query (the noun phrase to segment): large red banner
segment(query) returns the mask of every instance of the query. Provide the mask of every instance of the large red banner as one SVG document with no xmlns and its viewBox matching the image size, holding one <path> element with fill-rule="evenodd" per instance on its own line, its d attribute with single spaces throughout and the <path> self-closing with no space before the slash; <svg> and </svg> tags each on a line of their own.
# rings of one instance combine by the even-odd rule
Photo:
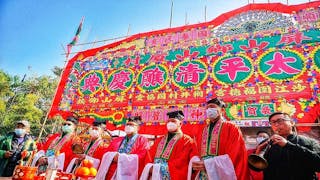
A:
<svg viewBox="0 0 320 180">
<path fill-rule="evenodd" d="M 227 103 L 226 118 L 244 126 L 265 126 L 265 123 L 247 123 L 251 120 L 263 122 L 273 111 L 285 111 L 292 115 L 297 122 L 307 122 L 303 119 L 306 113 L 319 102 L 319 84 L 318 79 L 320 70 L 320 12 L 319 8 L 320 2 L 312 2 L 304 4 L 291 6 L 270 3 L 266 4 L 252 4 L 224 14 L 210 22 L 138 34 L 117 42 L 97 48 L 87 50 L 79 53 L 69 60 L 62 76 L 49 116 L 64 115 L 74 111 L 82 116 L 89 116 L 107 122 L 115 127 L 123 125 L 127 116 L 138 115 L 142 116 L 144 124 L 141 129 L 141 133 L 158 134 L 163 132 L 167 112 L 177 109 L 183 110 L 185 117 L 185 127 L 187 131 L 194 125 L 205 123 L 205 102 L 214 97 L 220 97 Z M 152 127 L 158 126 L 156 130 Z"/>
</svg>

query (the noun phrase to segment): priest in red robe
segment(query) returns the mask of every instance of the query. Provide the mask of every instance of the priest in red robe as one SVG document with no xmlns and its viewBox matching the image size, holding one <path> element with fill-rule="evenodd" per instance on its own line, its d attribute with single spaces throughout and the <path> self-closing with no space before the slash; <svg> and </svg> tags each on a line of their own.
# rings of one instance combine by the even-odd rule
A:
<svg viewBox="0 0 320 180">
<path fill-rule="evenodd" d="M 93 162 L 93 166 L 94 168 L 98 168 L 102 157 L 105 152 L 105 150 L 109 145 L 110 144 L 108 140 L 102 138 L 103 132 L 105 128 L 105 126 L 103 122 L 98 121 L 94 121 L 90 127 L 89 128 L 87 133 L 88 133 L 89 138 L 85 137 L 83 141 L 77 142 L 71 146 L 75 149 L 79 149 L 77 150 L 72 150 L 76 153 L 75 151 L 79 151 L 77 157 L 73 158 L 69 164 L 66 170 L 67 174 L 72 172 L 79 166 L 81 162 L 85 159 L 91 160 Z"/>
<path fill-rule="evenodd" d="M 104 134 L 104 130 L 106 127 L 104 123 L 99 122 L 95 121 L 94 123 L 93 121 L 93 125 L 89 130 L 89 134 L 91 138 L 91 140 L 87 145 L 86 143 L 85 154 L 88 156 L 90 156 L 94 158 L 99 159 L 101 160 L 106 148 L 110 145 L 111 137 L 110 135 L 107 139 L 105 139 L 101 136 Z"/>
<path fill-rule="evenodd" d="M 97 174 L 96 179 L 129 179 L 134 180 L 138 179 L 140 173 L 143 167 L 146 153 L 149 147 L 148 139 L 142 135 L 138 134 L 139 127 L 141 123 L 141 116 L 137 116 L 132 118 L 129 118 L 125 126 L 125 130 L 126 136 L 114 139 L 106 150 L 106 153 L 103 155 L 100 167 Z"/>
<path fill-rule="evenodd" d="M 149 179 L 151 175 L 153 179 L 169 179 L 174 180 L 187 179 L 189 162 L 192 157 L 196 155 L 196 147 L 193 139 L 189 136 L 185 134 L 181 131 L 182 121 L 184 119 L 184 115 L 182 111 L 175 111 L 167 113 L 169 118 L 167 124 L 168 133 L 164 136 L 156 140 L 154 144 L 151 148 L 148 154 L 146 161 L 146 165 L 142 174 L 141 179 Z"/>
<path fill-rule="evenodd" d="M 73 152 L 71 147 L 76 137 L 75 134 L 75 130 L 78 123 L 78 118 L 74 116 L 69 116 L 63 124 L 62 129 L 61 127 L 62 133 L 59 133 L 49 136 L 45 142 L 37 145 L 39 150 L 34 159 L 32 164 L 39 166 L 39 172 L 44 172 L 48 166 L 52 168 L 57 168 L 63 170 L 67 167 L 71 160 L 76 156 Z M 57 163 L 58 160 L 58 165 Z"/>
<path fill-rule="evenodd" d="M 236 125 L 230 122 L 223 120 L 222 111 L 226 104 L 219 98 L 215 98 L 208 101 L 207 104 L 207 111 L 206 109 L 207 116 L 210 121 L 208 125 L 207 125 L 197 133 L 197 145 L 201 160 L 193 163 L 193 169 L 201 172 L 197 175 L 201 178 L 218 179 L 231 179 L 246 180 L 250 179 L 247 158 L 247 154 L 245 146 L 245 143 L 240 130 Z"/>
</svg>

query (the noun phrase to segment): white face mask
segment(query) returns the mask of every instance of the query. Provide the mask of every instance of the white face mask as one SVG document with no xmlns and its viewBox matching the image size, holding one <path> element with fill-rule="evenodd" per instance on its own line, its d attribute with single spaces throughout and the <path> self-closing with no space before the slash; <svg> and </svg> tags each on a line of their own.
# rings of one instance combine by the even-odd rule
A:
<svg viewBox="0 0 320 180">
<path fill-rule="evenodd" d="M 100 136 L 100 134 L 98 130 L 94 130 L 90 129 L 89 132 L 90 136 L 96 138 Z"/>
<path fill-rule="evenodd" d="M 219 114 L 218 113 L 218 109 L 216 108 L 208 108 L 206 111 L 207 117 L 211 119 L 213 119 L 217 118 Z"/>
<path fill-rule="evenodd" d="M 69 125 L 66 125 L 62 126 L 62 131 L 65 133 L 72 133 L 74 131 L 74 127 Z"/>
<path fill-rule="evenodd" d="M 15 133 L 18 137 L 22 137 L 26 134 L 26 130 L 25 129 L 17 128 L 15 129 Z"/>
<path fill-rule="evenodd" d="M 126 134 L 131 134 L 135 132 L 136 130 L 136 128 L 135 127 L 130 125 L 126 125 L 124 130 Z"/>
<path fill-rule="evenodd" d="M 178 127 L 177 124 L 176 124 L 172 122 L 168 122 L 167 125 L 167 129 L 169 132 L 173 132 L 177 130 Z"/>
<path fill-rule="evenodd" d="M 259 145 L 263 140 L 267 139 L 264 137 L 257 137 L 256 140 Z"/>
</svg>

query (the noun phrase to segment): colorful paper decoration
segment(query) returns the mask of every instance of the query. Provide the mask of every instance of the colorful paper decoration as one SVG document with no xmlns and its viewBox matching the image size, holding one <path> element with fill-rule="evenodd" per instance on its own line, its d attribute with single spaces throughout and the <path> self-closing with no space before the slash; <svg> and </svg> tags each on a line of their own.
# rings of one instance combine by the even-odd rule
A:
<svg viewBox="0 0 320 180">
<path fill-rule="evenodd" d="M 226 118 L 242 126 L 267 126 L 266 118 L 271 112 L 282 110 L 291 113 L 296 121 L 307 122 L 304 118 L 315 104 L 319 103 L 320 50 L 320 21 L 319 10 L 320 2 L 311 2 L 299 5 L 289 6 L 277 3 L 257 4 L 251 4 L 224 14 L 209 22 L 137 34 L 120 41 L 97 48 L 87 50 L 79 53 L 70 60 L 65 69 L 49 114 L 51 117 L 58 114 L 63 116 L 69 112 L 74 112 L 107 121 L 111 128 L 121 128 L 128 116 L 141 115 L 144 123 L 140 133 L 159 134 L 165 132 L 166 112 L 179 109 L 185 113 L 184 130 L 191 133 L 196 126 L 206 123 L 205 102 L 214 97 L 220 97 L 227 103 Z"/>
</svg>

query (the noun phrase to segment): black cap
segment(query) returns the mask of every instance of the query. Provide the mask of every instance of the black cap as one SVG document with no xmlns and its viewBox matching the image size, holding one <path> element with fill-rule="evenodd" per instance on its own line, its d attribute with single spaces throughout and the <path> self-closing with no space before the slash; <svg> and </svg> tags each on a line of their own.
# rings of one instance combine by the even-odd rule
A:
<svg viewBox="0 0 320 180">
<path fill-rule="evenodd" d="M 180 120 L 180 121 L 184 119 L 184 115 L 182 111 L 180 110 L 176 111 L 168 112 L 167 114 L 169 118 L 172 118 Z"/>
<path fill-rule="evenodd" d="M 217 98 L 212 99 L 208 101 L 207 100 L 207 104 L 211 104 L 212 103 L 217 105 L 222 108 L 225 108 L 226 106 L 224 102 L 219 98 L 215 97 Z"/>
<path fill-rule="evenodd" d="M 128 122 L 133 122 L 139 125 L 143 123 L 142 122 L 141 116 L 133 116 L 135 117 L 130 117 L 128 118 Z"/>
<path fill-rule="evenodd" d="M 260 130 L 255 134 L 258 135 L 261 133 L 265 133 L 269 136 L 271 135 L 266 131 L 262 130 Z"/>
<path fill-rule="evenodd" d="M 66 121 L 69 121 L 77 125 L 78 123 L 78 118 L 74 116 L 68 116 L 66 119 Z"/>
<path fill-rule="evenodd" d="M 97 121 L 95 120 L 92 124 L 92 126 L 102 126 L 107 123 L 104 121 Z"/>
</svg>

